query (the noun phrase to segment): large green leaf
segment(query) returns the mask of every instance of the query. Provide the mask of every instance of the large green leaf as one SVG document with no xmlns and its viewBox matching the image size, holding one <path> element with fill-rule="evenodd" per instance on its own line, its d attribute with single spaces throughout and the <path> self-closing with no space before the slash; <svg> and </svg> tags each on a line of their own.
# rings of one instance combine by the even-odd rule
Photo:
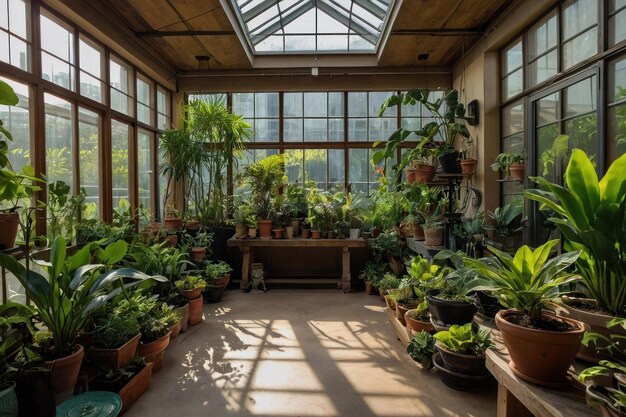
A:
<svg viewBox="0 0 626 417">
<path fill-rule="evenodd" d="M 600 192 L 597 174 L 593 164 L 585 152 L 579 149 L 574 149 L 567 167 L 565 175 L 567 186 L 582 203 L 588 219 L 593 219 L 597 208 L 600 203 Z"/>
<path fill-rule="evenodd" d="M 600 182 L 599 187 L 602 201 L 606 203 L 618 203 L 623 199 L 626 194 L 626 182 L 624 179 L 626 175 L 626 153 L 613 162 Z"/>
<path fill-rule="evenodd" d="M 60 235 L 55 237 L 52 244 L 50 252 L 50 262 L 52 266 L 50 273 L 52 279 L 56 279 L 60 276 L 65 266 L 66 254 L 66 242 L 64 238 Z"/>
<path fill-rule="evenodd" d="M 0 81 L 0 105 L 4 105 L 15 106 L 19 103 L 19 98 L 15 93 L 12 87 L 7 83 L 1 80 Z"/>
</svg>

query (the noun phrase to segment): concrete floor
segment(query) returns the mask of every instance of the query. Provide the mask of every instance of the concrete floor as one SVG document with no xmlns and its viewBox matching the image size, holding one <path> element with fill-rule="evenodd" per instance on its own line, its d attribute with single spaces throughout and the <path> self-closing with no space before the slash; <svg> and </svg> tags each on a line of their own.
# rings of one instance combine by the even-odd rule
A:
<svg viewBox="0 0 626 417">
<path fill-rule="evenodd" d="M 383 304 L 378 297 L 358 293 L 344 294 L 338 290 L 300 289 L 285 289 L 249 294 L 229 289 L 220 304 L 204 305 L 205 320 L 173 340 L 166 352 L 162 370 L 153 376 L 151 387 L 127 413 L 127 417 L 169 416 L 188 417 L 292 416 L 349 417 L 452 416 L 473 417 L 496 416 L 495 393 L 465 393 L 452 390 L 443 385 L 435 372 L 422 371 L 406 354 L 387 319 Z"/>
</svg>

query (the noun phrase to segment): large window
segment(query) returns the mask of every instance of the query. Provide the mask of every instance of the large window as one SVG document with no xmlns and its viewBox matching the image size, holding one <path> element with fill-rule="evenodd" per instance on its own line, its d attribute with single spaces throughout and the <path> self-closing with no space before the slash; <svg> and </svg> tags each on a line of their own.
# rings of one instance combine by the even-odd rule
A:
<svg viewBox="0 0 626 417">
<path fill-rule="evenodd" d="M 521 39 L 514 42 L 502 52 L 501 57 L 502 86 L 501 88 L 503 101 L 515 96 L 523 91 L 523 53 L 522 42 Z"/>
<path fill-rule="evenodd" d="M 138 164 L 138 188 L 139 208 L 151 213 L 153 212 L 152 208 L 154 171 L 153 166 L 154 138 L 153 133 L 140 129 L 138 133 L 138 156 L 137 160 Z"/>
<path fill-rule="evenodd" d="M 101 119 L 97 113 L 88 110 L 84 108 L 80 107 L 78 111 L 78 117 L 79 153 L 80 157 L 79 162 L 80 187 L 84 189 L 87 195 L 85 209 L 83 215 L 85 219 L 99 218 L 100 202 L 100 178 L 101 180 L 100 159 Z"/>
<path fill-rule="evenodd" d="M 254 131 L 254 142 L 279 142 L 279 93 L 236 93 L 232 95 L 232 105 L 234 113 L 242 115 L 251 126 Z"/>
<path fill-rule="evenodd" d="M 24 165 L 31 164 L 30 151 L 31 133 L 30 106 L 31 108 L 29 87 L 25 84 L 20 83 L 6 78 L 0 77 L 1 80 L 7 83 L 13 88 L 19 99 L 18 106 L 12 106 L 0 105 L 0 119 L 3 123 L 5 128 L 12 134 L 13 141 L 9 143 L 9 147 L 10 151 L 8 155 L 9 160 L 14 170 L 19 172 Z"/>
<path fill-rule="evenodd" d="M 103 80 L 104 70 L 104 53 L 102 48 L 92 41 L 81 35 L 79 42 L 80 79 L 80 92 L 83 96 L 102 103 L 104 102 L 104 92 L 105 84 Z"/>
<path fill-rule="evenodd" d="M 141 122 L 150 125 L 154 125 L 154 110 L 155 106 L 153 97 L 154 87 L 152 82 L 142 75 L 137 75 L 137 119 Z"/>
<path fill-rule="evenodd" d="M 45 110 L 45 132 L 46 154 L 46 174 L 48 183 L 62 181 L 71 187 L 73 186 L 72 166 L 73 144 L 73 110 L 70 102 L 51 94 L 44 94 Z"/>
<path fill-rule="evenodd" d="M 372 142 L 386 140 L 397 128 L 397 108 L 393 107 L 386 110 L 382 118 L 377 116 L 381 105 L 385 99 L 395 93 L 393 92 L 348 92 L 348 141 L 368 141 Z"/>
<path fill-rule="evenodd" d="M 159 86 L 157 89 L 157 129 L 164 130 L 170 128 L 171 122 L 171 116 L 170 95 L 168 91 Z"/>
<path fill-rule="evenodd" d="M 528 30 L 528 54 L 529 58 L 528 71 L 528 83 L 530 87 L 534 86 L 557 74 L 558 70 L 558 34 L 557 15 L 555 10 Z M 507 98 L 521 92 L 522 84 L 519 77 L 519 84 L 515 88 L 516 93 L 507 96 Z M 522 64 L 521 59 L 521 42 L 517 42 L 520 54 L 519 61 L 519 68 Z"/>
<path fill-rule="evenodd" d="M 75 61 L 74 38 L 73 29 L 48 13 L 42 11 L 40 18 L 41 25 L 40 29 L 41 33 L 41 58 L 42 74 L 43 78 L 69 90 L 75 91 Z"/>
<path fill-rule="evenodd" d="M 129 144 L 132 133 L 132 129 L 130 125 L 116 120 L 111 120 L 111 149 L 112 171 L 113 205 L 114 209 L 119 206 L 121 200 L 130 201 L 129 172 Z"/>
<path fill-rule="evenodd" d="M 134 95 L 134 88 L 133 84 L 134 75 L 132 67 L 117 58 L 112 57 L 109 64 L 110 68 L 110 80 L 111 108 L 126 115 L 130 116 L 134 115 L 133 99 Z"/>
<path fill-rule="evenodd" d="M 626 152 L 626 57 L 621 57 L 610 62 L 608 66 L 608 78 L 609 82 L 608 89 L 608 130 L 607 154 L 610 163 Z"/>
<path fill-rule="evenodd" d="M 26 0 L 0 0 L 0 60 L 26 71 L 30 71 L 30 51 L 31 47 L 30 34 L 30 21 L 29 16 L 30 2 Z"/>
<path fill-rule="evenodd" d="M 283 135 L 285 142 L 317 141 L 322 142 L 344 142 L 344 95 L 340 92 L 327 93 L 322 91 L 313 93 L 284 93 L 284 122 Z"/>
</svg>

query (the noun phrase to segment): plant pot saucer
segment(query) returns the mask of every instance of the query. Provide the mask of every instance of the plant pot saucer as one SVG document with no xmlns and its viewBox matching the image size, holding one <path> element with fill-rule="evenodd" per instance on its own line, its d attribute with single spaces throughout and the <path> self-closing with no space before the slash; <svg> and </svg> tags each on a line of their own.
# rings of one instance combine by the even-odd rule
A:
<svg viewBox="0 0 626 417">
<path fill-rule="evenodd" d="M 479 391 L 495 386 L 495 380 L 491 374 L 481 375 L 477 376 L 473 375 L 467 375 L 452 371 L 445 368 L 443 360 L 440 353 L 436 352 L 433 356 L 433 364 L 440 374 L 440 378 L 445 385 L 453 389 L 463 391 Z"/>
<path fill-rule="evenodd" d="M 514 362 L 511 360 L 508 365 L 512 372 L 519 378 L 523 380 L 531 383 L 535 385 L 551 389 L 560 389 L 569 387 L 571 384 L 571 377 L 567 376 L 562 382 L 549 382 L 529 377 L 519 372 L 515 366 Z"/>
<path fill-rule="evenodd" d="M 432 324 L 436 331 L 447 331 L 449 330 L 451 326 L 448 326 L 444 323 L 434 319 L 432 315 L 431 314 L 430 320 L 431 324 Z"/>
</svg>

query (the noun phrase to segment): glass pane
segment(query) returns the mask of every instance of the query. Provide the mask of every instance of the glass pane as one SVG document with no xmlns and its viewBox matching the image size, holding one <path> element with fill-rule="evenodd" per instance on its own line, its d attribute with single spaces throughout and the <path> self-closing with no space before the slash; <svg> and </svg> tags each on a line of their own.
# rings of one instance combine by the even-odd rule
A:
<svg viewBox="0 0 626 417">
<path fill-rule="evenodd" d="M 541 99 L 536 102 L 536 121 L 537 125 L 541 125 L 554 122 L 559 118 L 560 110 L 560 93 L 557 92 L 545 97 Z"/>
<path fill-rule="evenodd" d="M 622 104 L 609 108 L 609 127 L 607 149 L 608 147 L 608 163 L 611 163 L 626 152 L 626 104 Z"/>
<path fill-rule="evenodd" d="M 609 46 L 612 47 L 626 39 L 626 10 L 622 10 L 609 18 L 608 26 L 609 38 Z"/>
<path fill-rule="evenodd" d="M 397 120 L 394 118 L 378 118 L 374 119 L 369 119 L 369 141 L 381 141 L 387 140 L 392 133 L 397 129 Z"/>
<path fill-rule="evenodd" d="M 100 188 L 99 145 L 101 132 L 100 128 L 101 122 L 99 115 L 95 113 L 79 107 L 79 128 L 78 126 L 80 159 L 79 161 L 80 187 L 84 189 L 87 196 L 85 200 L 85 208 L 82 214 L 84 219 L 98 219 L 100 203 L 99 199 L 100 193 Z"/>
<path fill-rule="evenodd" d="M 9 18 L 10 22 L 9 27 L 9 31 L 24 39 L 30 40 L 30 34 L 28 28 L 29 19 L 27 18 L 27 14 L 30 10 L 28 7 L 30 4 L 23 0 L 10 0 L 8 4 L 9 8 Z M 2 8 L 2 10 L 6 10 L 6 8 Z M 2 20 L 0 17 L 0 23 Z M 1 1 L 0 5 L 3 4 Z"/>
<path fill-rule="evenodd" d="M 597 27 L 594 28 L 565 43 L 562 48 L 562 53 L 563 69 L 567 69 L 576 64 L 583 61 L 597 53 Z"/>
<path fill-rule="evenodd" d="M 369 117 L 378 117 L 378 113 L 380 109 L 382 104 L 386 99 L 395 94 L 394 92 L 369 92 Z M 385 110 L 384 117 L 394 117 L 397 113 L 397 107 L 392 107 Z"/>
<path fill-rule="evenodd" d="M 591 26 L 597 24 L 598 14 L 598 0 L 578 0 L 572 2 L 564 7 L 562 13 L 562 21 L 563 39 L 566 40 L 587 29 Z"/>
<path fill-rule="evenodd" d="M 523 90 L 523 72 L 521 68 L 508 76 L 502 80 L 502 90 L 503 100 L 507 100 L 515 95 L 520 94 Z"/>
<path fill-rule="evenodd" d="M 559 135 L 558 124 L 551 124 L 537 129 L 537 174 L 540 175 L 553 182 L 558 178 L 560 183 L 564 172 L 562 169 L 562 162 L 565 158 L 569 149 L 566 138 Z M 560 139 L 557 141 L 557 136 Z"/>
<path fill-rule="evenodd" d="M 509 136 L 513 134 L 524 130 L 524 111 L 523 102 L 519 101 L 503 108 L 502 113 L 502 132 L 503 136 Z"/>
<path fill-rule="evenodd" d="M 345 169 L 344 150 L 328 150 L 328 174 L 329 172 L 328 188 L 329 190 L 338 189 L 344 190 Z"/>
<path fill-rule="evenodd" d="M 545 18 L 530 29 L 528 33 L 528 39 L 529 59 L 532 60 L 548 51 L 548 50 L 557 46 L 558 29 L 557 24 L 557 17 L 555 13 Z"/>
<path fill-rule="evenodd" d="M 615 102 L 626 98 L 626 58 L 622 56 L 622 58 L 609 62 L 608 69 L 608 80 L 609 84 L 608 88 L 609 94 L 609 102 Z"/>
<path fill-rule="evenodd" d="M 584 80 L 564 89 L 563 96 L 565 107 L 565 117 L 583 114 L 596 110 L 597 100 L 597 91 L 596 80 L 595 76 Z"/>
<path fill-rule="evenodd" d="M 284 119 L 284 142 L 301 142 L 303 139 L 303 123 L 302 119 Z"/>
<path fill-rule="evenodd" d="M 232 95 L 233 109 L 233 113 L 241 115 L 247 118 L 251 118 L 254 117 L 254 93 L 235 93 Z"/>
<path fill-rule="evenodd" d="M 522 66 L 523 58 L 523 54 L 522 41 L 520 40 L 502 52 L 502 75 L 504 76 Z"/>
<path fill-rule="evenodd" d="M 554 50 L 549 53 L 537 59 L 529 64 L 528 78 L 529 86 L 534 86 L 544 81 L 557 74 L 557 61 L 558 57 L 556 49 Z"/>
<path fill-rule="evenodd" d="M 565 124 L 564 134 L 569 136 L 569 149 L 583 149 L 593 162 L 596 158 L 598 151 L 597 128 L 597 117 L 595 113 L 568 120 Z M 565 169 L 567 160 L 566 159 L 563 169 Z"/>
<path fill-rule="evenodd" d="M 278 93 L 255 93 L 255 117 L 259 118 L 262 117 L 279 117 L 279 97 Z"/>
<path fill-rule="evenodd" d="M 304 119 L 304 141 L 328 141 L 327 124 L 327 119 Z"/>
<path fill-rule="evenodd" d="M 348 92 L 348 117 L 366 117 L 368 113 L 367 110 L 367 93 L 363 92 Z"/>
<path fill-rule="evenodd" d="M 284 113 L 284 117 L 302 117 L 303 113 L 303 108 L 302 110 L 303 102 L 303 93 L 284 93 L 284 107 L 283 111 Z"/>
<path fill-rule="evenodd" d="M 344 94 L 342 93 L 332 92 L 328 94 L 328 100 L 329 104 L 328 115 L 332 117 L 343 117 L 344 113 Z"/>
<path fill-rule="evenodd" d="M 2 28 L 8 30 L 9 26 L 9 22 L 8 17 L 9 16 L 7 0 L 0 0 L 0 28 Z"/>
<path fill-rule="evenodd" d="M 287 36 L 284 36 L 285 51 L 315 51 L 316 45 L 316 41 L 315 36 L 299 35 L 291 35 Z"/>
<path fill-rule="evenodd" d="M 364 118 L 358 119 L 348 119 L 348 137 L 349 141 L 368 141 L 368 120 Z"/>
<path fill-rule="evenodd" d="M 152 115 L 153 113 L 151 108 L 145 105 L 138 103 L 137 104 L 137 119 L 141 122 L 147 124 L 152 124 Z"/>
<path fill-rule="evenodd" d="M 279 142 L 279 121 L 276 119 L 256 119 L 255 122 L 255 141 L 260 142 Z"/>
<path fill-rule="evenodd" d="M 152 156 L 153 148 L 153 136 L 150 132 L 139 130 L 138 135 L 138 183 L 139 187 L 138 191 L 139 195 L 139 208 L 147 211 L 145 212 L 152 214 L 152 188 L 154 171 L 153 168 Z"/>
<path fill-rule="evenodd" d="M 45 110 L 45 132 L 46 154 L 46 174 L 48 183 L 62 181 L 71 187 L 73 186 L 72 173 L 73 166 L 72 161 L 73 148 L 72 145 L 72 107 L 70 103 L 55 96 L 48 94 L 44 94 Z"/>
<path fill-rule="evenodd" d="M 9 36 L 6 32 L 0 31 L 0 60 L 4 62 L 10 63 L 10 55 L 9 40 Z"/>
<path fill-rule="evenodd" d="M 110 85 L 116 89 L 132 97 L 133 93 L 132 89 L 133 73 L 132 68 L 126 65 L 111 59 L 110 62 Z"/>
<path fill-rule="evenodd" d="M 98 79 L 93 77 L 86 73 L 81 71 L 80 80 L 80 91 L 82 95 L 86 97 L 99 102 L 103 102 L 104 83 Z"/>
<path fill-rule="evenodd" d="M 163 130 L 167 129 L 169 127 L 170 107 L 170 98 L 169 93 L 165 91 L 158 87 L 157 92 L 157 113 L 158 111 L 157 120 L 157 128 Z"/>
<path fill-rule="evenodd" d="M 303 150 L 285 150 L 285 169 L 289 184 L 290 183 L 297 183 L 302 184 L 304 176 L 304 154 Z"/>
<path fill-rule="evenodd" d="M 23 70 L 28 71 L 30 70 L 30 46 L 31 45 L 12 35 L 9 36 L 10 48 L 10 60 L 6 62 L 10 62 L 14 66 Z M 0 40 L 0 45 L 4 44 Z"/>
<path fill-rule="evenodd" d="M 67 89 L 74 90 L 74 67 L 68 63 L 42 51 L 42 75 L 43 79 L 47 80 Z"/>
<path fill-rule="evenodd" d="M 112 177 L 113 197 L 113 208 L 118 207 L 119 203 L 122 199 L 129 201 L 129 141 L 131 134 L 131 127 L 124 123 L 113 120 L 111 122 L 111 144 L 112 152 L 111 154 L 113 179 Z"/>
<path fill-rule="evenodd" d="M 97 78 L 102 78 L 103 68 L 103 53 L 100 48 L 96 47 L 82 38 L 79 41 L 80 63 L 80 68 L 86 72 Z"/>
<path fill-rule="evenodd" d="M 349 176 L 348 181 L 353 192 L 360 191 L 365 193 L 369 193 L 368 177 L 369 169 L 369 160 L 368 149 L 349 149 Z"/>
<path fill-rule="evenodd" d="M 12 106 L 0 105 L 0 119 L 4 123 L 4 128 L 10 132 L 14 140 L 8 143 L 9 150 L 8 157 L 10 163 L 14 170 L 20 172 L 23 166 L 31 164 L 30 153 L 30 138 L 31 134 L 30 111 L 30 92 L 28 86 L 6 78 L 0 77 L 1 80 L 9 84 L 14 90 L 19 99 L 18 106 Z"/>
<path fill-rule="evenodd" d="M 328 130 L 329 128 L 328 139 L 329 141 L 342 142 L 344 141 L 344 119 L 328 119 Z"/>
<path fill-rule="evenodd" d="M 328 101 L 327 93 L 304 93 L 304 117 L 327 117 Z"/>
<path fill-rule="evenodd" d="M 508 137 L 502 138 L 501 143 L 503 152 L 506 152 L 518 154 L 522 154 L 525 149 L 524 133 L 523 131 Z"/>
<path fill-rule="evenodd" d="M 49 53 L 54 55 L 60 59 L 69 63 L 74 64 L 74 50 L 73 33 L 69 31 L 58 23 L 45 15 L 41 13 L 40 17 L 41 27 L 41 48 Z"/>
<path fill-rule="evenodd" d="M 124 114 L 131 116 L 133 115 L 133 98 L 117 90 L 112 88 L 111 91 L 111 108 Z"/>
<path fill-rule="evenodd" d="M 305 152 L 305 171 L 306 181 L 315 181 L 317 188 L 325 190 L 327 187 L 327 150 L 323 149 L 307 149 Z"/>
</svg>

